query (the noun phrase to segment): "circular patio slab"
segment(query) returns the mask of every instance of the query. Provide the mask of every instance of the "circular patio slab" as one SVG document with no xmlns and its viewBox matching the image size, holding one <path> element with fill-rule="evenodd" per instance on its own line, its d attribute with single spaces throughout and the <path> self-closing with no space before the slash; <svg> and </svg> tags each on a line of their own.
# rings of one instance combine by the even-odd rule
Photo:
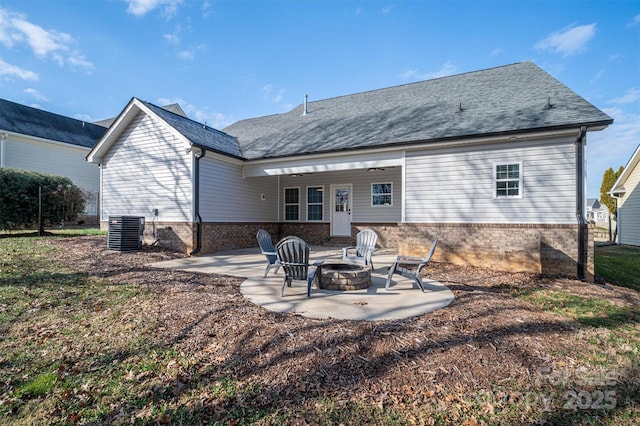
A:
<svg viewBox="0 0 640 426">
<path fill-rule="evenodd" d="M 295 313 L 305 317 L 320 319 L 336 319 L 377 321 L 405 319 L 425 314 L 449 305 L 454 299 L 453 293 L 441 283 L 424 279 L 425 292 L 421 291 L 413 280 L 395 274 L 388 292 L 384 289 L 389 268 L 383 266 L 371 272 L 371 284 L 367 289 L 341 291 L 312 288 L 311 298 L 306 298 L 306 281 L 294 281 L 292 287 L 285 287 L 284 297 L 279 296 L 284 275 L 281 268 L 276 275 L 271 270 L 267 278 L 263 278 L 266 262 L 258 247 L 245 249 L 159 262 L 149 265 L 153 267 L 204 273 L 213 273 L 247 278 L 240 286 L 241 293 L 250 301 L 268 310 L 285 313 Z M 328 263 L 342 261 L 342 253 L 340 249 L 324 247 L 312 247 L 312 262 L 321 259 Z M 374 257 L 376 265 L 391 265 L 398 254 L 390 250 L 379 250 Z"/>
<path fill-rule="evenodd" d="M 268 310 L 285 313 L 295 313 L 308 318 L 328 319 L 363 320 L 373 321 L 405 319 L 425 314 L 444 307 L 453 301 L 454 295 L 445 285 L 435 281 L 424 280 L 425 292 L 421 291 L 413 281 L 395 274 L 389 291 L 385 291 L 386 271 L 382 269 L 382 273 L 373 271 L 371 275 L 371 284 L 368 288 L 360 290 L 342 291 L 312 288 L 311 298 L 306 298 L 306 281 L 294 281 L 291 288 L 285 286 L 284 297 L 280 296 L 283 278 L 282 270 L 276 275 L 270 274 L 268 278 L 249 278 L 241 284 L 240 291 L 250 301 Z"/>
</svg>

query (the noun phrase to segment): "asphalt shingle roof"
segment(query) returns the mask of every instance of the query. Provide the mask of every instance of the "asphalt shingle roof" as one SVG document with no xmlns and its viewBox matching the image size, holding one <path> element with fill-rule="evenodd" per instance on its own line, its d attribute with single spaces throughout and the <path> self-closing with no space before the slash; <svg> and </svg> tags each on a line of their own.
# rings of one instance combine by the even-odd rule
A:
<svg viewBox="0 0 640 426">
<path fill-rule="evenodd" d="M 94 146 L 107 130 L 105 127 L 49 112 L 9 101 L 4 99 L 0 99 L 0 131 L 6 131 L 75 145 L 90 148 Z"/>
<path fill-rule="evenodd" d="M 225 133 L 187 118 L 175 113 L 147 102 L 141 101 L 156 114 L 179 132 L 195 145 L 217 152 L 239 158 L 242 158 L 242 154 L 236 138 Z"/>
<path fill-rule="evenodd" d="M 546 129 L 573 126 L 611 124 L 611 118 L 530 61 L 500 67 L 317 101 L 308 102 L 308 114 L 302 116 L 302 104 L 287 113 L 243 120 L 226 127 L 223 131 L 236 137 L 244 158 L 253 159 L 377 147 L 473 136 L 519 132 L 535 129 Z"/>
</svg>

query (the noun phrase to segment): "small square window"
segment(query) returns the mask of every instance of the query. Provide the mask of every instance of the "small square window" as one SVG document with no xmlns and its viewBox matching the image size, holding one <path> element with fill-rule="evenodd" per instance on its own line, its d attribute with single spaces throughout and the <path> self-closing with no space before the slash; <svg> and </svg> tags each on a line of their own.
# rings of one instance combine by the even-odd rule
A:
<svg viewBox="0 0 640 426">
<path fill-rule="evenodd" d="M 393 206 L 392 189 L 392 183 L 373 183 L 372 186 L 372 206 Z"/>
<path fill-rule="evenodd" d="M 494 164 L 494 189 L 495 187 L 494 198 L 522 198 L 522 162 L 517 163 L 501 164 Z"/>
</svg>

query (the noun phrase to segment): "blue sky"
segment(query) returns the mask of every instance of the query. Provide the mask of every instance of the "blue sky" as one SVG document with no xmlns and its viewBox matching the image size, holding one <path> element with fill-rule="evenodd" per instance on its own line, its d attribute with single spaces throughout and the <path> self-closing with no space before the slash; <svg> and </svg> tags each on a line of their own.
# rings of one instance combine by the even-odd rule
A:
<svg viewBox="0 0 640 426">
<path fill-rule="evenodd" d="M 598 197 L 604 169 L 624 165 L 640 142 L 640 0 L 528 1 L 335 1 L 57 0 L 0 0 L 0 97 L 91 122 L 117 115 L 133 96 L 159 105 L 178 102 L 192 119 L 220 128 L 241 119 L 284 112 L 302 103 L 304 94 L 315 100 L 531 60 L 612 117 L 616 122 L 605 131 L 588 134 L 588 196 Z"/>
</svg>

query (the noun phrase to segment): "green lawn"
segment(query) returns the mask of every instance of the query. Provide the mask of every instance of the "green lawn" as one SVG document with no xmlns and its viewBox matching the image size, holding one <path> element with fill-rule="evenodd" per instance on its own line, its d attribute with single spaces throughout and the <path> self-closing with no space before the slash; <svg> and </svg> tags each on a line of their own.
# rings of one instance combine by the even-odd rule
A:
<svg viewBox="0 0 640 426">
<path fill-rule="evenodd" d="M 596 245 L 595 252 L 595 274 L 609 282 L 640 291 L 640 247 L 602 244 L 603 245 Z"/>
</svg>

